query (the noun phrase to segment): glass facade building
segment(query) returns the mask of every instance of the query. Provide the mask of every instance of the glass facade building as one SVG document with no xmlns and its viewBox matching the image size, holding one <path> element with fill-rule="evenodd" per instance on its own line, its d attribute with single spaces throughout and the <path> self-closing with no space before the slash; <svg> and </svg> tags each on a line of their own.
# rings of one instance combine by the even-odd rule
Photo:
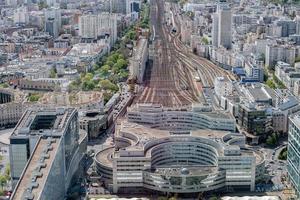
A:
<svg viewBox="0 0 300 200">
<path fill-rule="evenodd" d="M 295 191 L 299 197 L 300 191 L 300 118 L 299 114 L 294 116 L 290 117 L 289 129 L 288 138 L 288 150 L 287 165 L 289 179 L 294 187 Z"/>
</svg>

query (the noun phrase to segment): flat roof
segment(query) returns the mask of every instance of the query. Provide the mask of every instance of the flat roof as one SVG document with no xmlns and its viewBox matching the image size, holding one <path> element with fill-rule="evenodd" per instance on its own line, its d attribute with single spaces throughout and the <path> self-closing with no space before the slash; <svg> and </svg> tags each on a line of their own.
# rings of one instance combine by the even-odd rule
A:
<svg viewBox="0 0 300 200">
<path fill-rule="evenodd" d="M 43 189 L 50 170 L 56 154 L 60 140 L 60 138 L 56 138 L 46 139 L 40 138 L 39 142 L 36 145 L 35 150 L 32 155 L 30 159 L 27 163 L 27 165 L 23 172 L 23 173 L 14 191 L 12 198 L 17 200 L 22 199 L 26 196 L 30 196 L 32 195 L 33 199 L 38 199 Z M 49 146 L 51 146 L 51 150 L 47 151 L 47 158 L 44 159 L 42 158 L 45 154 L 45 149 Z M 33 178 L 34 174 L 37 174 L 36 178 Z M 43 167 L 39 167 L 39 165 L 43 165 Z"/>
<path fill-rule="evenodd" d="M 19 121 L 12 133 L 11 137 L 21 136 L 25 137 L 32 134 L 41 135 L 61 135 L 63 130 L 66 128 L 67 120 L 68 122 L 70 115 L 76 110 L 73 108 L 52 108 L 43 107 L 39 108 L 27 109 Z M 44 129 L 39 130 L 31 129 L 31 126 L 39 116 L 55 116 L 55 120 L 53 121 L 53 125 L 51 129 L 47 129 L 47 127 Z"/>
</svg>

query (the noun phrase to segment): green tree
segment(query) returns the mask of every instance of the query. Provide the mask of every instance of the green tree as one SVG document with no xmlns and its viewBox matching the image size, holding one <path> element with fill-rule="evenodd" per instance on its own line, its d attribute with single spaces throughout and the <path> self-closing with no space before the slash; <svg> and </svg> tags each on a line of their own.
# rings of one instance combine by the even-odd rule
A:
<svg viewBox="0 0 300 200">
<path fill-rule="evenodd" d="M 92 80 L 94 75 L 91 73 L 86 73 L 83 79 L 83 82 L 87 82 Z"/>
<path fill-rule="evenodd" d="M 5 172 L 5 176 L 8 181 L 10 178 L 10 172 L 11 174 L 10 166 L 8 163 L 6 166 Z"/>
<path fill-rule="evenodd" d="M 272 81 L 274 80 L 268 79 L 266 82 L 266 83 L 270 88 L 275 89 L 276 89 L 276 86 L 274 82 Z"/>
<path fill-rule="evenodd" d="M 287 147 L 283 149 L 282 150 L 279 155 L 278 158 L 278 159 L 283 160 L 287 160 L 287 153 L 288 155 Z"/>
<path fill-rule="evenodd" d="M 31 102 L 37 102 L 40 98 L 41 97 L 40 94 L 34 93 L 29 93 L 28 100 Z"/>
<path fill-rule="evenodd" d="M 7 180 L 5 176 L 1 175 L 0 176 L 0 184 L 3 191 L 4 186 L 7 184 Z"/>
<path fill-rule="evenodd" d="M 209 43 L 208 39 L 206 37 L 202 37 L 201 41 L 202 41 L 203 44 L 208 45 Z"/>
<path fill-rule="evenodd" d="M 85 80 L 82 84 L 82 90 L 86 91 L 90 91 L 94 89 L 96 85 L 95 85 L 94 81 L 90 80 L 86 81 Z"/>
<path fill-rule="evenodd" d="M 123 68 L 127 67 L 128 64 L 126 60 L 124 59 L 119 58 L 119 60 L 118 58 L 116 65 L 117 63 L 120 67 L 120 69 Z"/>
<path fill-rule="evenodd" d="M 100 82 L 101 88 L 105 90 L 118 91 L 118 86 L 114 84 L 109 80 L 101 80 Z"/>
<path fill-rule="evenodd" d="M 100 68 L 102 69 L 100 70 L 102 75 L 107 76 L 111 67 L 108 65 L 104 65 Z"/>
<path fill-rule="evenodd" d="M 57 76 L 57 72 L 56 67 L 52 67 L 50 71 L 50 76 L 48 77 L 52 78 L 56 78 Z"/>
<path fill-rule="evenodd" d="M 271 146 L 275 146 L 278 142 L 279 136 L 278 138 L 278 134 L 274 133 L 272 135 L 268 136 L 267 141 L 266 139 L 266 144 Z"/>
</svg>

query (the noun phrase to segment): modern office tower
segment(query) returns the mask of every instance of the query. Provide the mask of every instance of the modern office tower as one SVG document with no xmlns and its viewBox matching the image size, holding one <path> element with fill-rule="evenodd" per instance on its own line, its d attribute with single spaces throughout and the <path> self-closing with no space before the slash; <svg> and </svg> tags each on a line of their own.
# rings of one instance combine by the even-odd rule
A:
<svg viewBox="0 0 300 200">
<path fill-rule="evenodd" d="M 79 18 L 79 35 L 83 38 L 97 38 L 100 36 L 109 35 L 111 40 L 112 45 L 117 39 L 117 15 L 115 14 L 106 13 L 102 13 L 97 15 L 91 14 L 84 15 Z"/>
<path fill-rule="evenodd" d="M 299 198 L 300 192 L 300 170 L 299 166 L 300 156 L 300 117 L 299 115 L 295 115 L 290 117 L 289 129 L 288 138 L 288 149 L 287 164 L 287 168 L 289 179 L 292 184 L 293 185 L 297 195 Z"/>
<path fill-rule="evenodd" d="M 217 9 L 217 12 L 212 15 L 213 22 L 212 33 L 212 42 L 213 46 L 218 47 L 224 46 L 227 49 L 231 49 L 232 45 L 232 13 L 231 9 L 227 3 L 225 2 L 219 2 Z"/>
<path fill-rule="evenodd" d="M 248 103 L 241 103 L 238 107 L 238 123 L 241 128 L 248 133 L 252 134 L 256 136 L 260 136 L 267 133 L 270 128 L 271 124 L 271 120 L 267 115 L 267 108 L 265 107 L 260 107 L 253 104 L 246 102 Z"/>
<path fill-rule="evenodd" d="M 227 3 L 220 3 L 218 6 L 218 47 L 224 46 L 226 49 L 231 49 L 232 45 L 232 13 L 231 9 Z"/>
<path fill-rule="evenodd" d="M 213 23 L 212 26 L 213 24 L 212 31 L 212 44 L 214 47 L 218 47 L 218 31 L 219 33 L 218 29 L 219 31 L 218 27 L 219 25 L 218 14 L 216 13 L 215 12 L 212 16 Z"/>
<path fill-rule="evenodd" d="M 45 22 L 45 32 L 49 33 L 49 35 L 53 36 L 55 38 L 59 36 L 59 29 L 56 21 L 55 18 L 47 18 Z"/>
<path fill-rule="evenodd" d="M 25 112 L 15 128 L 10 138 L 10 158 L 11 176 L 13 183 L 14 190 L 10 200 L 29 199 L 41 199 L 54 200 L 61 199 L 67 194 L 67 190 L 73 182 L 75 176 L 82 174 L 83 170 L 83 165 L 87 144 L 87 133 L 79 128 L 78 113 L 76 109 L 70 108 L 32 108 Z"/>
<path fill-rule="evenodd" d="M 95 157 L 97 171 L 101 176 L 101 180 L 114 192 L 126 192 L 128 193 L 147 189 L 159 192 L 186 193 L 193 193 L 222 190 L 226 188 L 235 189 L 242 189 L 253 191 L 255 188 L 255 182 L 262 178 L 265 170 L 265 163 L 263 155 L 258 152 L 245 149 L 245 137 L 244 135 L 222 130 L 215 130 L 217 121 L 222 122 L 222 116 L 208 112 L 206 117 L 194 106 L 195 111 L 174 110 L 166 109 L 159 105 L 140 104 L 128 109 L 128 119 L 121 122 L 116 128 L 115 137 L 116 145 L 109 147 L 98 152 Z M 230 121 L 230 119 L 224 117 L 224 120 Z M 207 125 L 211 127 L 213 129 L 207 129 Z"/>
<path fill-rule="evenodd" d="M 56 8 L 52 7 L 52 8 L 47 9 L 44 14 L 45 16 L 45 28 L 46 32 L 48 32 L 46 28 L 46 25 L 48 21 L 54 21 L 56 25 L 53 25 L 53 27 L 57 27 L 57 32 L 58 32 L 57 36 L 54 37 L 57 37 L 58 36 L 62 26 L 61 14 L 61 10 L 60 8 Z"/>
</svg>

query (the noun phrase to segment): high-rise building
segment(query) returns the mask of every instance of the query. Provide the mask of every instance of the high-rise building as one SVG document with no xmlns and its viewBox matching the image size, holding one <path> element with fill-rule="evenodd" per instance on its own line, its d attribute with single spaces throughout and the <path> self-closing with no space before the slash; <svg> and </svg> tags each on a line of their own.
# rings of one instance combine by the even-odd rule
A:
<svg viewBox="0 0 300 200">
<path fill-rule="evenodd" d="M 84 38 L 98 38 L 99 36 L 108 35 L 110 36 L 111 44 L 113 44 L 117 39 L 117 15 L 115 14 L 106 13 L 102 13 L 97 15 L 91 14 L 84 15 L 79 18 L 79 35 Z"/>
<path fill-rule="evenodd" d="M 299 164 L 300 158 L 300 117 L 299 115 L 295 115 L 291 117 L 290 118 L 289 128 L 288 139 L 288 149 L 287 164 L 287 168 L 289 179 L 292 184 L 293 185 L 297 195 L 298 195 L 299 198 L 300 192 L 300 167 L 299 169 L 300 163 Z"/>
<path fill-rule="evenodd" d="M 281 27 L 281 37 L 289 37 L 291 35 L 296 34 L 297 25 L 295 21 L 291 20 L 280 20 L 276 22 L 276 25 L 280 27 Z"/>
<path fill-rule="evenodd" d="M 300 16 L 298 16 L 295 18 L 296 26 L 296 34 L 299 35 L 300 33 Z"/>
<path fill-rule="evenodd" d="M 50 24 L 48 24 L 48 26 L 53 23 L 55 23 L 56 24 L 52 26 L 55 28 L 57 28 L 57 35 L 51 35 L 55 37 L 57 37 L 58 36 L 61 29 L 62 24 L 61 21 L 62 23 L 61 16 L 61 10 L 60 8 L 56 8 L 52 7 L 52 8 L 47 9 L 44 14 L 45 16 L 45 29 L 47 33 L 49 30 L 49 28 L 47 32 L 47 21 L 48 22 L 50 22 Z M 55 32 L 53 33 L 56 33 L 56 29 Z"/>
<path fill-rule="evenodd" d="M 228 4 L 224 3 L 220 3 L 218 6 L 218 45 L 219 47 L 222 46 L 228 49 L 231 49 L 232 45 L 232 13 L 231 9 Z"/>
<path fill-rule="evenodd" d="M 14 190 L 11 198 L 12 200 L 27 199 L 44 199 L 53 200 L 62 199 L 67 193 L 68 188 L 71 186 L 75 176 L 82 174 L 83 170 L 83 163 L 87 145 L 87 133 L 79 128 L 78 113 L 76 109 L 70 108 L 58 108 L 54 109 L 48 108 L 33 108 L 26 111 L 15 128 L 10 138 L 10 158 L 11 176 L 13 183 Z"/>
<path fill-rule="evenodd" d="M 104 5 L 104 11 L 109 12 L 111 11 L 113 13 L 117 13 L 126 14 L 127 0 L 108 0 L 110 1 L 106 1 Z"/>
<path fill-rule="evenodd" d="M 213 20 L 212 35 L 212 40 L 213 46 L 218 47 L 224 46 L 227 49 L 231 49 L 232 45 L 232 13 L 231 9 L 227 3 L 225 2 L 220 2 L 218 5 L 217 12 L 212 16 Z"/>
<path fill-rule="evenodd" d="M 80 15 L 79 22 L 79 34 L 81 37 L 88 38 L 95 38 L 97 34 L 97 25 L 96 27 L 97 19 L 97 15 L 89 14 L 81 16 Z"/>
<path fill-rule="evenodd" d="M 125 14 L 129 14 L 133 12 L 139 12 L 141 8 L 141 0 L 110 0 L 104 2 L 104 5 L 102 10 L 106 12 L 118 13 Z"/>
<path fill-rule="evenodd" d="M 47 18 L 47 20 L 45 22 L 45 32 L 49 33 L 49 35 L 53 36 L 55 38 L 59 36 L 59 30 L 57 25 L 57 21 L 56 23 L 55 18 Z"/>
<path fill-rule="evenodd" d="M 29 17 L 27 7 L 20 7 L 16 9 L 14 13 L 14 17 L 13 19 L 15 24 L 27 24 L 29 21 Z"/>
<path fill-rule="evenodd" d="M 218 18 L 219 20 L 218 15 L 219 14 L 215 13 L 212 16 L 213 23 L 212 32 L 212 44 L 214 47 L 218 47 L 218 27 L 219 23 Z"/>
</svg>

